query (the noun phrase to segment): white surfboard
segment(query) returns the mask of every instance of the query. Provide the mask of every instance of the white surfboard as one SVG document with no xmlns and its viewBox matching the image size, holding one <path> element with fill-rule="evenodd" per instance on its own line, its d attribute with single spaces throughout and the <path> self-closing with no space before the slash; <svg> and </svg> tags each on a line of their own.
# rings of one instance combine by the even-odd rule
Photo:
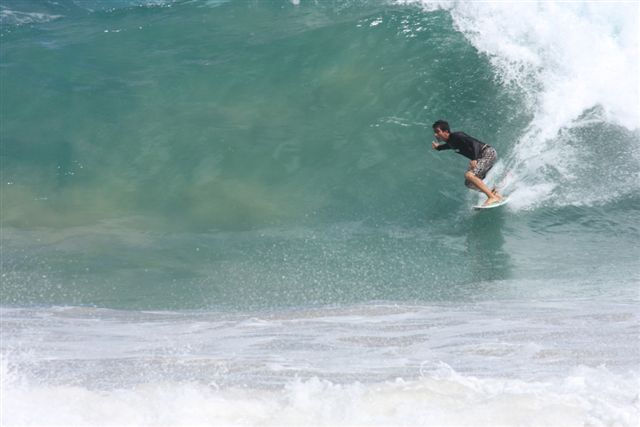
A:
<svg viewBox="0 0 640 427">
<path fill-rule="evenodd" d="M 475 209 L 489 209 L 499 207 L 504 205 L 508 202 L 509 198 L 507 197 L 503 197 L 501 201 L 487 205 L 476 205 L 472 207 Z"/>
</svg>

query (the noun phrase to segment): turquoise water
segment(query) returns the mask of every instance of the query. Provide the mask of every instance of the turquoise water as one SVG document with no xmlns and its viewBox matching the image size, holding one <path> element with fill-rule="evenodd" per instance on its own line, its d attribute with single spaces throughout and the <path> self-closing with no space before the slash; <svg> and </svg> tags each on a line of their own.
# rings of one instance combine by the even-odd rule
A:
<svg viewBox="0 0 640 427">
<path fill-rule="evenodd" d="M 0 114 L 2 231 L 3 389 L 14 400 L 45 407 L 56 424 L 303 424 L 326 425 L 415 424 L 512 425 L 547 416 L 551 425 L 635 425 L 638 419 L 638 326 L 640 159 L 637 26 L 640 10 L 630 3 L 478 3 L 365 1 L 198 0 L 0 1 Z M 431 123 L 440 118 L 497 148 L 499 161 L 487 180 L 511 197 L 506 207 L 478 213 L 471 208 L 480 198 L 463 186 L 466 159 L 451 152 L 433 152 Z M 68 387 L 80 386 L 83 400 L 104 392 L 99 408 L 119 413 L 120 392 L 166 405 L 175 388 L 194 395 L 194 416 L 145 413 L 151 404 L 129 414 L 100 418 L 71 405 L 68 412 L 38 400 L 41 395 L 64 396 Z M 399 395 L 416 403 L 409 409 L 369 416 L 356 410 L 365 398 L 393 403 Z M 556 412 L 499 411 L 499 402 L 523 399 L 544 409 L 558 399 L 567 404 Z M 43 423 L 25 406 L 3 405 L 3 420 L 9 425 Z M 467 420 L 456 407 L 436 403 L 443 393 L 473 408 Z M 310 410 L 299 400 L 311 393 L 323 406 Z M 236 390 L 242 384 L 262 396 L 260 403 Z M 496 405 L 487 419 L 476 398 Z M 252 408 L 244 419 L 222 408 Z M 213 401 L 228 402 L 210 413 L 199 410 Z M 455 385 L 473 388 L 471 401 Z"/>
<path fill-rule="evenodd" d="M 440 215 L 443 209 L 434 208 L 432 187 L 450 186 L 449 179 L 439 179 L 425 152 L 433 117 L 448 117 L 474 129 L 496 144 L 512 144 L 515 128 L 526 125 L 526 115 L 517 113 L 522 106 L 495 82 L 488 59 L 477 56 L 461 34 L 440 34 L 451 22 L 442 11 L 431 17 L 417 10 L 326 6 L 285 7 L 278 2 L 234 3 L 212 8 L 206 4 L 176 3 L 173 7 L 135 8 L 80 16 L 70 29 L 67 20 L 50 21 L 46 32 L 23 28 L 4 30 L 4 60 L 6 180 L 6 220 L 10 225 L 68 227 L 116 219 L 144 216 L 135 229 L 242 230 L 278 225 L 329 223 L 374 216 L 379 220 L 412 221 L 421 214 Z M 498 140 L 491 128 L 508 119 L 509 134 Z M 490 97 L 500 108 L 489 112 L 482 101 Z M 24 128 L 25 115 L 39 124 Z M 387 21 L 370 30 L 378 15 Z M 24 70 L 18 64 L 35 63 L 39 65 Z M 25 30 L 32 32 L 25 47 Z M 39 98 L 37 107 L 26 101 Z"/>
</svg>

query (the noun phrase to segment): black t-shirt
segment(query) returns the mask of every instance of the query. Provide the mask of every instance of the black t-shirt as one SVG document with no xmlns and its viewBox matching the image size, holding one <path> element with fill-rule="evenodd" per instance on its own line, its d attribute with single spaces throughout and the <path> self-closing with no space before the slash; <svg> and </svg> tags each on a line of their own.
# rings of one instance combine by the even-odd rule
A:
<svg viewBox="0 0 640 427">
<path fill-rule="evenodd" d="M 481 152 L 488 145 L 462 132 L 454 132 L 450 133 L 449 140 L 444 144 L 439 145 L 437 148 L 438 152 L 440 150 L 454 149 L 458 153 L 472 160 L 476 160 L 480 158 Z"/>
</svg>

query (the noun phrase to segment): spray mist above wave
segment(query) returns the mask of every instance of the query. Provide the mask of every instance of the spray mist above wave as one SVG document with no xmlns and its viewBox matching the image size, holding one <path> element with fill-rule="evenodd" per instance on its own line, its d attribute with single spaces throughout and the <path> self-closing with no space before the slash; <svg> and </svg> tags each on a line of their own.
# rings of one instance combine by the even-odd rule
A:
<svg viewBox="0 0 640 427">
<path fill-rule="evenodd" d="M 639 52 L 636 27 L 640 17 L 640 6 L 629 3 L 603 3 L 533 2 L 521 3 L 406 0 L 402 4 L 419 4 L 428 12 L 441 9 L 449 12 L 455 26 L 479 52 L 488 56 L 496 71 L 497 78 L 524 97 L 532 118 L 522 135 L 514 135 L 514 144 L 497 168 L 496 175 L 505 175 L 505 191 L 512 193 L 512 207 L 529 208 L 546 201 L 557 205 L 580 204 L 595 204 L 617 199 L 638 191 L 637 167 L 640 162 L 638 139 L 640 124 Z"/>
</svg>

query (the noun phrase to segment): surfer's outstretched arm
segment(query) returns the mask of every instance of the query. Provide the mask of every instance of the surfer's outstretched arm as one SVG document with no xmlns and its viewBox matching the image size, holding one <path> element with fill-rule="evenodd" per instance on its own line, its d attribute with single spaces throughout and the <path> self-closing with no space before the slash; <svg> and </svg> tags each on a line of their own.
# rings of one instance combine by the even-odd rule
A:
<svg viewBox="0 0 640 427">
<path fill-rule="evenodd" d="M 451 147 L 448 143 L 438 144 L 436 141 L 432 141 L 432 148 L 437 151 L 451 149 Z"/>
</svg>

